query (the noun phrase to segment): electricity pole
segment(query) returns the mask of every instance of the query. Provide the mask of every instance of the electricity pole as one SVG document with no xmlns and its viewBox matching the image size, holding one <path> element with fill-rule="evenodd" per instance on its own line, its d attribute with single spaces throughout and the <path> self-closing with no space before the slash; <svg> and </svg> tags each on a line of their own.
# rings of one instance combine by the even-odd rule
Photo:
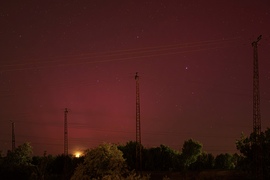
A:
<svg viewBox="0 0 270 180">
<path fill-rule="evenodd" d="M 64 113 L 64 166 L 62 179 L 65 180 L 66 180 L 68 176 L 67 177 L 68 171 L 68 125 L 67 118 L 68 110 L 69 109 L 65 108 Z"/>
<path fill-rule="evenodd" d="M 142 172 L 142 156 L 141 151 L 142 147 L 141 142 L 141 134 L 140 117 L 140 99 L 139 82 L 139 78 L 138 73 L 137 71 L 135 76 L 136 84 L 136 169 L 137 173 L 139 170 L 141 174 Z"/>
<path fill-rule="evenodd" d="M 15 149 L 15 123 L 11 121 L 12 125 L 12 153 Z"/>
<path fill-rule="evenodd" d="M 67 125 L 68 127 L 67 118 L 68 110 L 69 109 L 65 108 L 64 115 L 64 155 L 67 156 L 68 154 L 68 129 Z"/>
<path fill-rule="evenodd" d="M 254 140 L 253 144 L 255 148 L 254 154 L 255 170 L 256 175 L 256 179 L 262 179 L 263 177 L 262 164 L 262 147 L 260 138 L 261 130 L 261 122 L 260 105 L 260 101 L 259 82 L 259 75 L 258 56 L 258 43 L 261 39 L 261 34 L 257 39 L 257 40 L 252 43 L 254 56 L 253 65 L 254 70 L 253 73 L 253 134 L 255 139 Z"/>
</svg>

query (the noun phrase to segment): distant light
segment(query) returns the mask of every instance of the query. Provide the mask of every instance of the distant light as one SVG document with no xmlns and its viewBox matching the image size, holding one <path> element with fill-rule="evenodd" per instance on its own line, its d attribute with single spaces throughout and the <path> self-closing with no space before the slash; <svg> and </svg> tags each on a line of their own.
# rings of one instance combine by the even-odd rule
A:
<svg viewBox="0 0 270 180">
<path fill-rule="evenodd" d="M 76 152 L 75 155 L 76 158 L 82 157 L 80 156 L 82 155 L 81 152 Z"/>
</svg>

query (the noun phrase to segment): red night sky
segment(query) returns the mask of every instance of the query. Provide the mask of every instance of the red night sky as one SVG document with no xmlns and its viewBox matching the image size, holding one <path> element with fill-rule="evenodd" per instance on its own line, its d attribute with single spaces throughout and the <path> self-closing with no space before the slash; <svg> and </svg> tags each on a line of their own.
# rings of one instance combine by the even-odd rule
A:
<svg viewBox="0 0 270 180">
<path fill-rule="evenodd" d="M 252 42 L 262 35 L 258 45 L 260 76 L 261 112 L 263 132 L 270 124 L 270 2 L 266 0 L 259 1 L 243 0 L 206 1 L 186 0 L 153 0 L 131 1 L 127 0 L 57 1 L 30 1 L 0 1 L 0 124 L 0 149 L 4 153 L 11 148 L 11 121 L 15 121 L 16 146 L 25 142 L 31 142 L 35 155 L 42 155 L 45 149 L 50 154 L 62 154 L 64 141 L 64 108 L 69 108 L 68 119 L 69 153 L 93 147 L 103 142 L 124 143 L 131 140 L 135 141 L 135 72 L 139 72 L 140 80 L 142 144 L 147 147 L 157 146 L 163 144 L 180 151 L 184 141 L 192 138 L 202 143 L 204 151 L 215 154 L 237 152 L 235 142 L 242 132 L 247 135 L 252 131 L 253 53 Z"/>
</svg>

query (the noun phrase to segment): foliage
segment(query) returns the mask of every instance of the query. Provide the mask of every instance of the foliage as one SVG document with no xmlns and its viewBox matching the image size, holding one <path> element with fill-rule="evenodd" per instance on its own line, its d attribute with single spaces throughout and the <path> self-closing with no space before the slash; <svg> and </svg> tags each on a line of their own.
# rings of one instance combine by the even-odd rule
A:
<svg viewBox="0 0 270 180">
<path fill-rule="evenodd" d="M 159 147 L 151 148 L 146 150 L 145 161 L 145 170 L 156 171 L 156 170 L 161 171 L 175 170 L 178 169 L 178 168 L 180 157 L 179 153 L 164 145 L 160 145 Z"/>
<path fill-rule="evenodd" d="M 33 152 L 30 143 L 27 142 L 19 146 L 13 151 L 8 151 L 7 155 L 5 159 L 5 163 L 9 165 L 11 164 L 14 165 L 26 165 L 30 163 L 32 159 L 31 157 Z"/>
<path fill-rule="evenodd" d="M 25 143 L 14 149 L 16 150 L 12 151 L 8 151 L 7 156 L 2 158 L 1 162 L 0 175 L 1 179 L 27 179 L 32 178 L 33 180 L 37 176 L 38 172 L 37 168 L 33 165 L 31 163 L 32 157 L 31 159 L 32 152 L 32 148 L 30 144 L 31 143 Z"/>
<path fill-rule="evenodd" d="M 235 166 L 233 160 L 233 156 L 230 154 L 226 153 L 224 154 L 220 154 L 216 156 L 215 161 L 215 168 L 220 169 L 233 169 Z"/>
<path fill-rule="evenodd" d="M 136 142 L 129 141 L 124 145 L 117 146 L 110 144 L 103 144 L 95 148 L 86 150 L 84 156 L 80 158 L 76 158 L 71 156 L 58 155 L 58 156 L 47 155 L 31 157 L 32 153 L 32 148 L 29 143 L 25 143 L 17 147 L 13 152 L 9 151 L 6 157 L 0 156 L 0 179 L 65 179 L 125 179 L 131 180 L 144 179 L 149 179 L 151 176 L 141 176 L 130 170 L 134 170 L 136 162 Z M 150 148 L 142 148 L 143 167 L 143 171 L 163 171 L 167 173 L 183 169 L 188 170 L 207 170 L 215 168 L 222 169 L 244 169 L 249 170 L 253 167 L 252 160 L 254 149 L 254 137 L 251 133 L 250 137 L 241 136 L 240 140 L 236 142 L 237 148 L 243 155 L 220 154 L 215 159 L 212 154 L 202 153 L 202 145 L 198 142 L 191 139 L 184 142 L 181 153 L 172 149 L 168 146 L 162 145 Z M 265 177 L 269 178 L 270 163 L 269 165 L 270 155 L 270 130 L 269 129 L 259 137 L 262 143 L 264 160 L 263 160 Z M 164 176 L 165 179 L 169 177 Z"/>
<path fill-rule="evenodd" d="M 238 163 L 238 169 L 242 169 L 247 171 L 251 171 L 256 168 L 255 167 L 256 165 L 253 160 L 253 157 L 256 151 L 255 135 L 251 132 L 250 136 L 245 136 L 242 134 L 239 140 L 236 141 L 236 146 L 237 148 L 243 156 L 242 161 Z M 261 132 L 260 136 L 258 137 L 261 144 L 260 148 L 261 150 L 262 158 L 263 156 L 262 161 L 264 177 L 266 178 L 270 178 L 270 129 L 268 128 L 264 131 L 266 132 Z"/>
<path fill-rule="evenodd" d="M 159 147 L 155 147 L 147 149 L 143 147 L 142 148 L 142 166 L 143 170 L 150 171 L 162 171 L 175 170 L 179 169 L 180 159 L 180 153 L 164 145 L 160 145 Z M 130 141 L 125 145 L 121 145 L 117 148 L 123 152 L 123 156 L 125 159 L 130 170 L 131 170 L 135 169 L 136 165 L 136 142 L 132 141 Z"/>
<path fill-rule="evenodd" d="M 79 164 L 74 173 L 74 174 L 71 179 L 74 180 L 85 179 L 102 178 L 106 176 L 112 176 L 114 177 L 119 176 L 123 176 L 126 172 L 127 174 L 127 168 L 123 156 L 122 152 L 118 149 L 116 145 L 108 144 L 104 144 L 92 149 L 86 150 L 84 162 L 81 164 Z"/>
<path fill-rule="evenodd" d="M 237 148 L 245 157 L 250 158 L 252 159 L 253 155 L 252 151 L 251 147 L 252 149 L 252 140 L 250 135 L 250 137 L 244 136 L 244 135 L 242 132 L 240 139 L 236 141 L 236 146 Z"/>
<path fill-rule="evenodd" d="M 127 145 L 119 145 L 118 148 L 123 153 L 123 157 L 125 160 L 127 164 L 129 169 L 132 170 L 136 168 L 136 150 L 137 142 L 133 141 L 130 141 L 125 144 Z M 142 152 L 144 152 L 144 148 L 142 146 Z"/>
<path fill-rule="evenodd" d="M 47 156 L 45 152 L 43 156 L 32 156 L 32 147 L 28 142 L 16 147 L 14 151 L 8 151 L 7 156 L 0 159 L 0 179 L 47 179 L 51 180 L 56 179 L 63 179 L 63 177 L 67 177 L 64 179 L 69 179 L 73 173 L 78 163 L 82 162 L 82 158 L 77 158 L 69 156 L 60 155 L 56 156 L 49 155 Z M 65 161 L 67 166 L 66 165 L 68 174 L 64 174 L 64 165 Z"/>
<path fill-rule="evenodd" d="M 37 171 L 38 175 L 36 173 L 36 176 L 42 177 L 39 179 L 44 179 L 44 175 L 46 170 L 46 166 L 47 164 L 45 160 L 45 157 L 39 156 L 33 156 L 32 159 L 32 165 L 36 166 L 37 167 Z"/>
<path fill-rule="evenodd" d="M 145 175 L 141 175 L 143 176 L 137 174 L 133 171 L 131 172 L 126 176 L 125 177 L 115 174 L 111 175 L 107 175 L 103 177 L 102 176 L 102 180 L 148 180 L 150 179 L 150 175 L 149 174 Z"/>
<path fill-rule="evenodd" d="M 51 155 L 40 157 L 33 157 L 33 161 L 32 163 L 37 166 L 40 172 L 40 174 L 42 174 L 45 179 L 51 179 L 49 180 L 56 179 L 66 179 L 70 179 L 74 172 L 74 171 L 78 164 L 83 162 L 83 157 L 77 158 L 70 155 L 66 156 L 62 154 L 62 155 L 53 156 Z M 65 172 L 65 167 L 66 167 L 66 171 Z M 65 165 L 66 162 L 66 166 Z"/>
<path fill-rule="evenodd" d="M 215 158 L 211 153 L 207 153 L 203 152 L 202 154 L 198 156 L 196 162 L 195 162 L 190 165 L 190 169 L 193 170 L 204 170 L 208 169 L 206 170 L 212 169 L 214 168 Z"/>
<path fill-rule="evenodd" d="M 202 152 L 202 144 L 198 142 L 191 139 L 185 141 L 183 145 L 182 151 L 181 158 L 184 168 L 188 168 L 192 163 L 196 162 L 197 159 Z"/>
</svg>

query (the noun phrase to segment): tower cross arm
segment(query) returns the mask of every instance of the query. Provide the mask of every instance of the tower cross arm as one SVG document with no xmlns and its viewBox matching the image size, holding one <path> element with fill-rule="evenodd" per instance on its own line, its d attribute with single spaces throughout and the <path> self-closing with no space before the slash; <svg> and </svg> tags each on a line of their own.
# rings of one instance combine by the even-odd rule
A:
<svg viewBox="0 0 270 180">
<path fill-rule="evenodd" d="M 258 36 L 257 40 L 253 42 L 252 41 L 252 46 L 254 46 L 256 44 L 262 39 L 262 35 Z"/>
</svg>

